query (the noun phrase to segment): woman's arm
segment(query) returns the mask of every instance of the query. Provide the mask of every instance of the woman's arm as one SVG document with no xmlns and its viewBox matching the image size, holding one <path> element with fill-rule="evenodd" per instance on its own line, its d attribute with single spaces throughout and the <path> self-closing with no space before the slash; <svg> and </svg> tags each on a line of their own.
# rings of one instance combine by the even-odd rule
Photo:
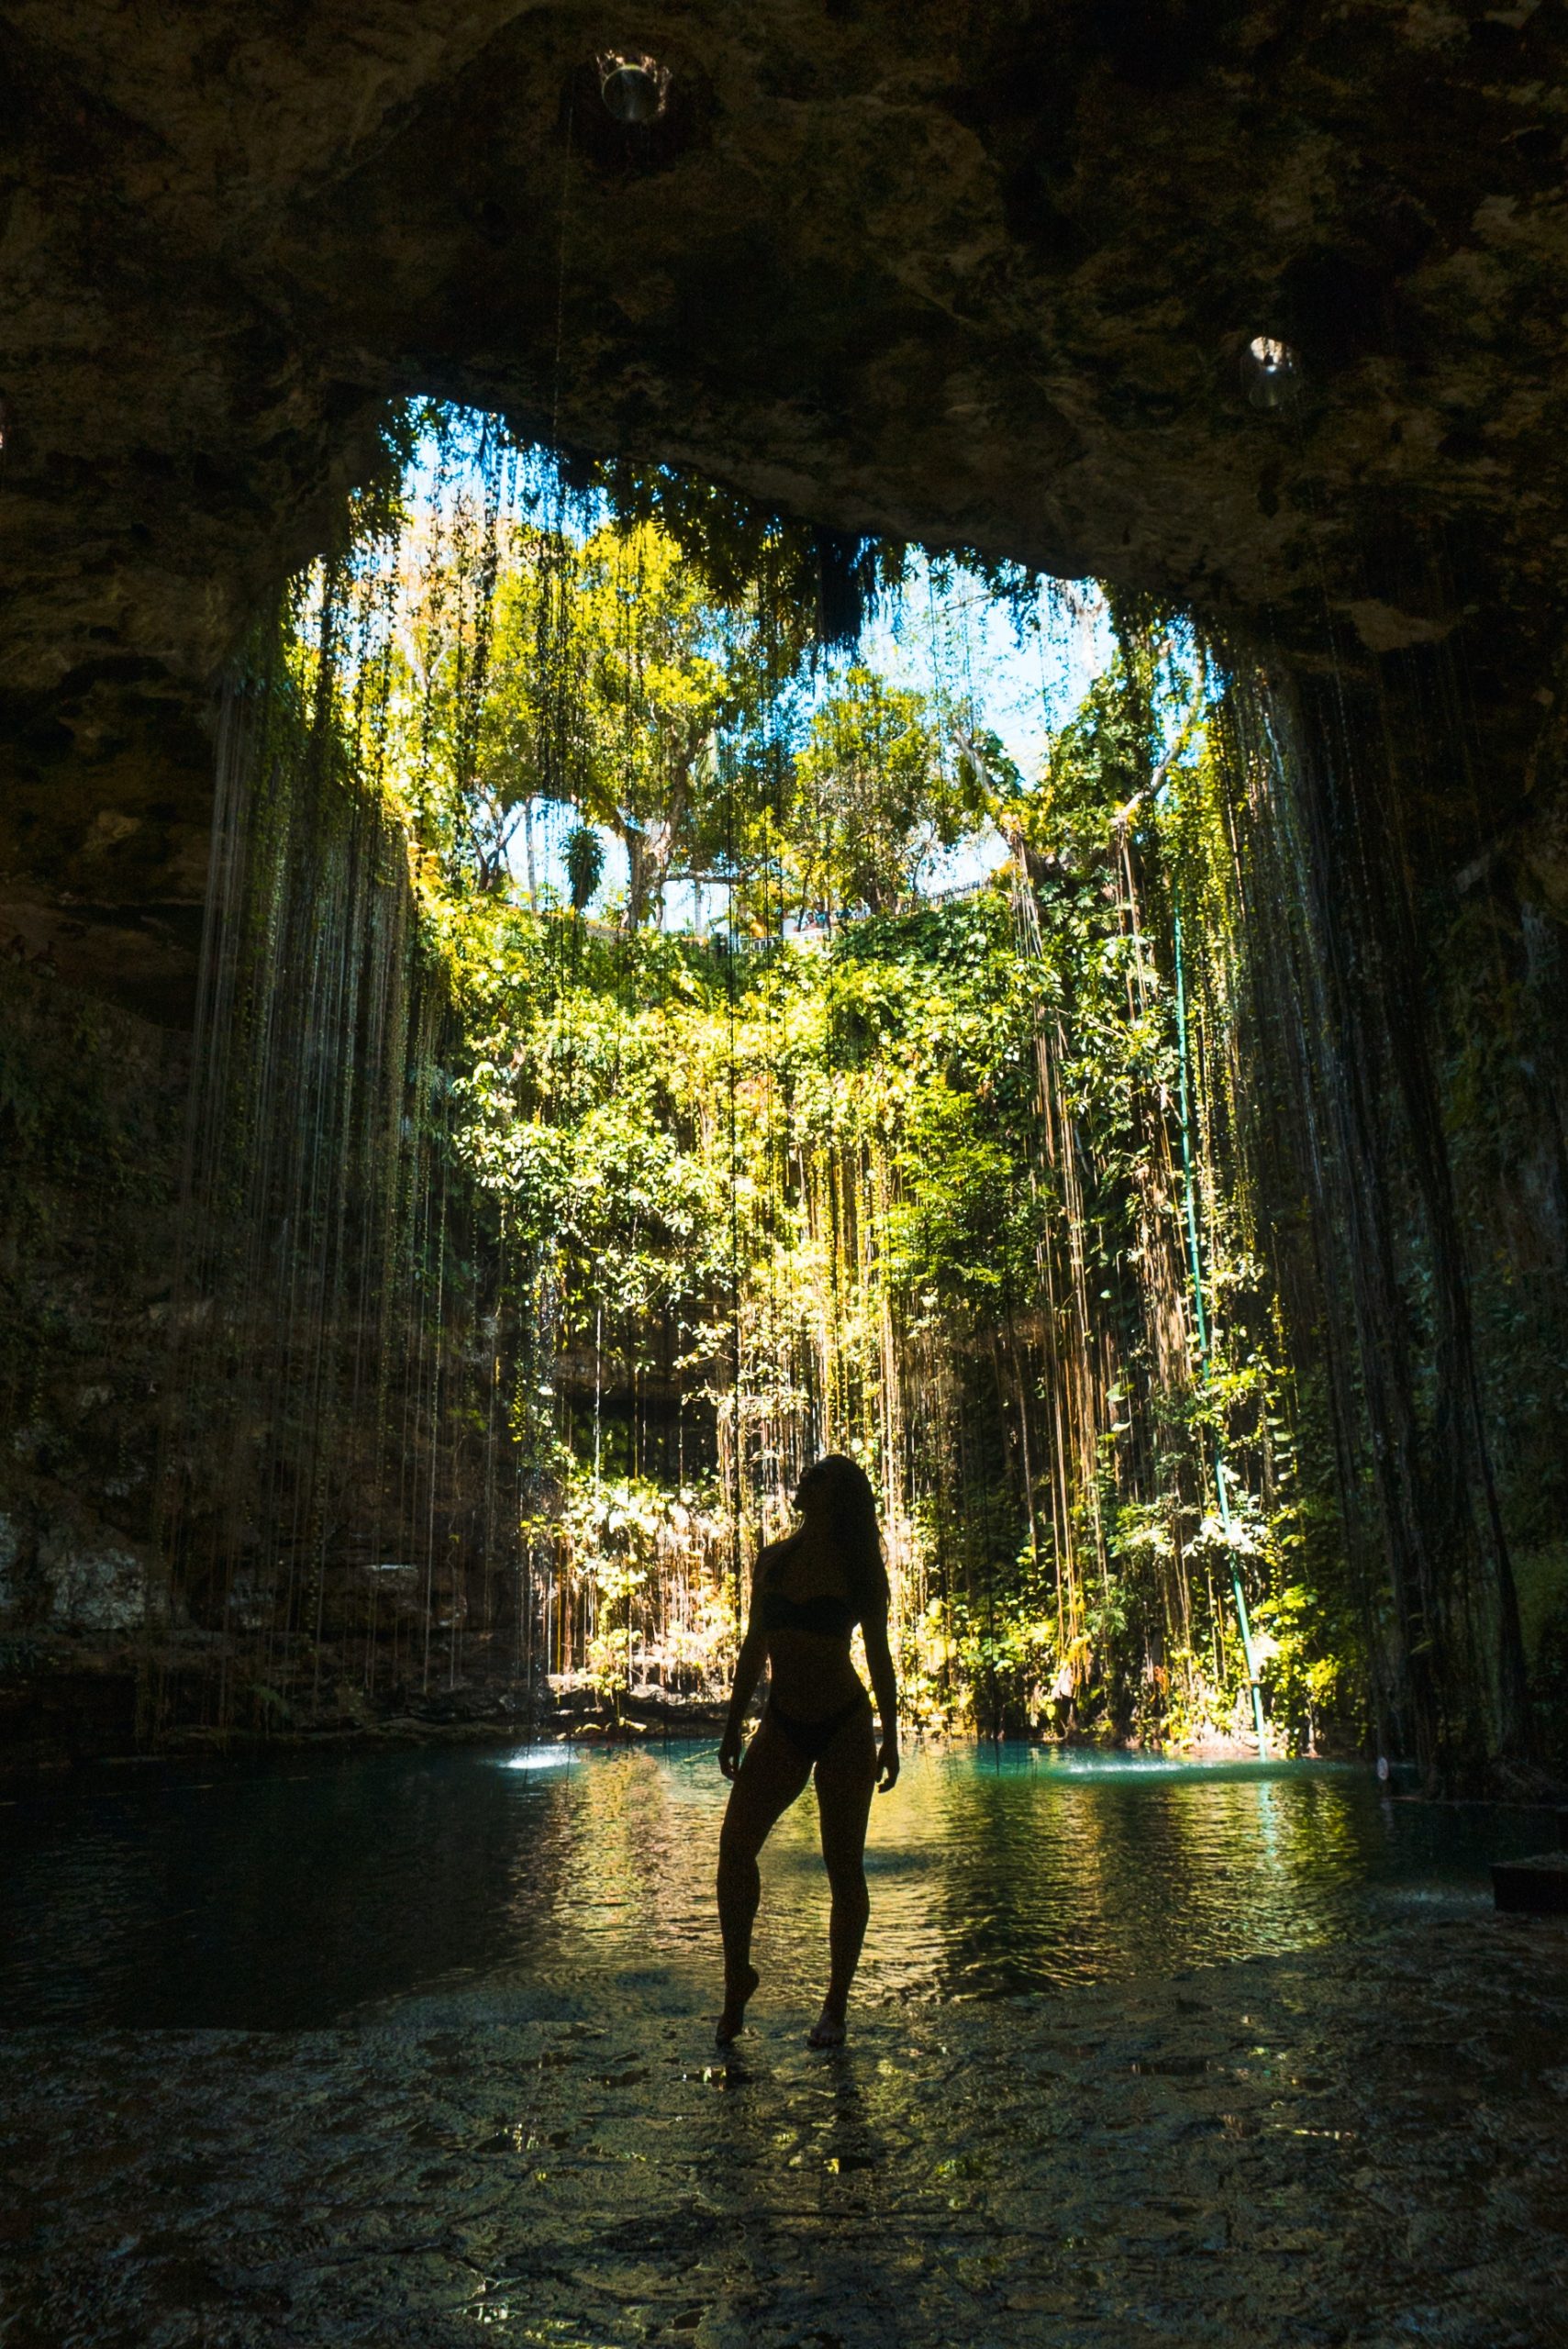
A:
<svg viewBox="0 0 1568 2349">
<path fill-rule="evenodd" d="M 867 1662 L 873 1683 L 882 1731 L 882 1742 L 879 1758 L 879 1791 L 888 1791 L 897 1780 L 900 1765 L 898 1740 L 896 1678 L 889 1644 L 885 1608 L 863 1620 L 862 1629 Z"/>
<path fill-rule="evenodd" d="M 756 1597 L 762 1576 L 764 1553 L 760 1553 L 754 1572 L 747 1630 L 740 1651 L 728 1715 L 718 1751 L 718 1765 L 725 1779 L 733 1780 L 740 1760 L 742 1726 L 749 1703 L 767 1662 L 767 1641 L 759 1622 Z"/>
</svg>

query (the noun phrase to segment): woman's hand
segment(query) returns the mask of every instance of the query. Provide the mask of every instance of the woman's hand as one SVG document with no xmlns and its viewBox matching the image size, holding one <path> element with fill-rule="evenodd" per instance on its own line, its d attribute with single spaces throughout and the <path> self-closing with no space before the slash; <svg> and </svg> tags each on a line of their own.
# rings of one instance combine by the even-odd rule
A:
<svg viewBox="0 0 1568 2349">
<path fill-rule="evenodd" d="M 719 1743 L 717 1758 L 721 1774 L 727 1781 L 734 1781 L 741 1759 L 742 1748 L 741 1731 L 739 1724 L 728 1721 Z"/>
<path fill-rule="evenodd" d="M 883 1742 L 880 1750 L 878 1770 L 878 1792 L 889 1792 L 896 1783 L 900 1771 L 900 1757 L 896 1739 L 889 1736 Z"/>
</svg>

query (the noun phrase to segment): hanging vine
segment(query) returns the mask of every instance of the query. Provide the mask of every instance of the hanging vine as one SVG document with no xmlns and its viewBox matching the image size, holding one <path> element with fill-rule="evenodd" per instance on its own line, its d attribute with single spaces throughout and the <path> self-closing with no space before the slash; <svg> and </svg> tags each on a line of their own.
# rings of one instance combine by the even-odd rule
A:
<svg viewBox="0 0 1568 2349">
<path fill-rule="evenodd" d="M 736 1643 L 745 1564 L 817 1453 L 853 1452 L 880 1491 L 905 1690 L 924 1722 L 1311 1750 L 1324 1737 L 1479 1753 L 1518 1718 L 1507 1573 L 1436 1093 L 1417 1043 L 1396 868 L 1347 752 L 1305 748 L 1286 696 L 1161 612 L 1120 612 L 1109 660 L 1028 777 L 981 722 L 969 613 L 1001 586 L 1028 626 L 1022 588 L 951 562 L 926 566 L 930 690 L 884 675 L 863 651 L 825 658 L 820 545 L 679 478 L 570 468 L 512 444 L 493 419 L 422 417 L 404 430 L 405 502 L 378 492 L 230 690 L 169 1421 L 166 1523 L 188 1607 L 221 1650 L 202 1700 L 220 1721 L 501 1670 L 532 1705 L 672 1706 L 713 1695 Z M 940 858 L 989 841 L 989 877 L 931 896 Z M 910 560 L 884 551 L 854 573 L 861 598 L 896 594 Z"/>
</svg>

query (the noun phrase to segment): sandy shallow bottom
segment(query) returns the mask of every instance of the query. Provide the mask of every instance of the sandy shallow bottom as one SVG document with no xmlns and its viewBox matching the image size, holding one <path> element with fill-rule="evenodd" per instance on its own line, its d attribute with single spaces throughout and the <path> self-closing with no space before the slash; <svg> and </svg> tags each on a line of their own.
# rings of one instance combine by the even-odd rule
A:
<svg viewBox="0 0 1568 2349">
<path fill-rule="evenodd" d="M 869 2009 L 847 2050 L 815 2055 L 800 2041 L 806 2016 L 767 2008 L 728 2062 L 713 2054 L 702 2019 L 661 2013 L 555 2023 L 410 2012 L 364 2029 L 298 2032 L 16 2032 L 0 2043 L 0 2339 L 7 2349 L 95 2344 L 448 2344 L 474 2338 L 608 2349 L 655 2340 L 762 2349 L 862 2349 L 862 2344 L 1258 2344 L 1439 2343 L 1496 2349 L 1568 2342 L 1568 1933 L 1553 1923 L 1476 1917 L 1405 1926 L 1357 1943 L 1060 1997 Z"/>
</svg>

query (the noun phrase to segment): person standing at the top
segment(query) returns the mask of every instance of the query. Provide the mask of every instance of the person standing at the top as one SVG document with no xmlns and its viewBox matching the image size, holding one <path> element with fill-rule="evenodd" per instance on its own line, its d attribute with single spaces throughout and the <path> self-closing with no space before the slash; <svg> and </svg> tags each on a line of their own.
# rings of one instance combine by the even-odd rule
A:
<svg viewBox="0 0 1568 2349">
<path fill-rule="evenodd" d="M 779 1817 L 797 1798 L 815 1767 L 822 1851 L 831 1889 L 828 1986 L 819 2017 L 807 2036 L 812 2046 L 839 2045 L 845 2037 L 847 2004 L 870 1909 L 862 1859 L 872 1792 L 890 1789 L 899 1775 L 895 1677 L 888 1641 L 889 1592 L 872 1488 L 862 1468 L 844 1455 L 827 1455 L 806 1472 L 795 1498 L 804 1522 L 791 1537 L 762 1549 L 755 1566 L 750 1616 L 718 1755 L 719 1768 L 733 1784 L 721 1832 L 717 1887 L 725 1966 L 725 2000 L 715 2035 L 721 2045 L 735 2038 L 759 1978 L 751 1962 L 751 1932 L 760 1894 L 758 1854 Z M 878 1753 L 871 1702 L 851 1663 L 851 1639 L 860 1623 L 883 1731 Z M 768 1699 L 757 1730 L 742 1754 L 742 1719 L 765 1664 L 770 1671 Z"/>
</svg>

